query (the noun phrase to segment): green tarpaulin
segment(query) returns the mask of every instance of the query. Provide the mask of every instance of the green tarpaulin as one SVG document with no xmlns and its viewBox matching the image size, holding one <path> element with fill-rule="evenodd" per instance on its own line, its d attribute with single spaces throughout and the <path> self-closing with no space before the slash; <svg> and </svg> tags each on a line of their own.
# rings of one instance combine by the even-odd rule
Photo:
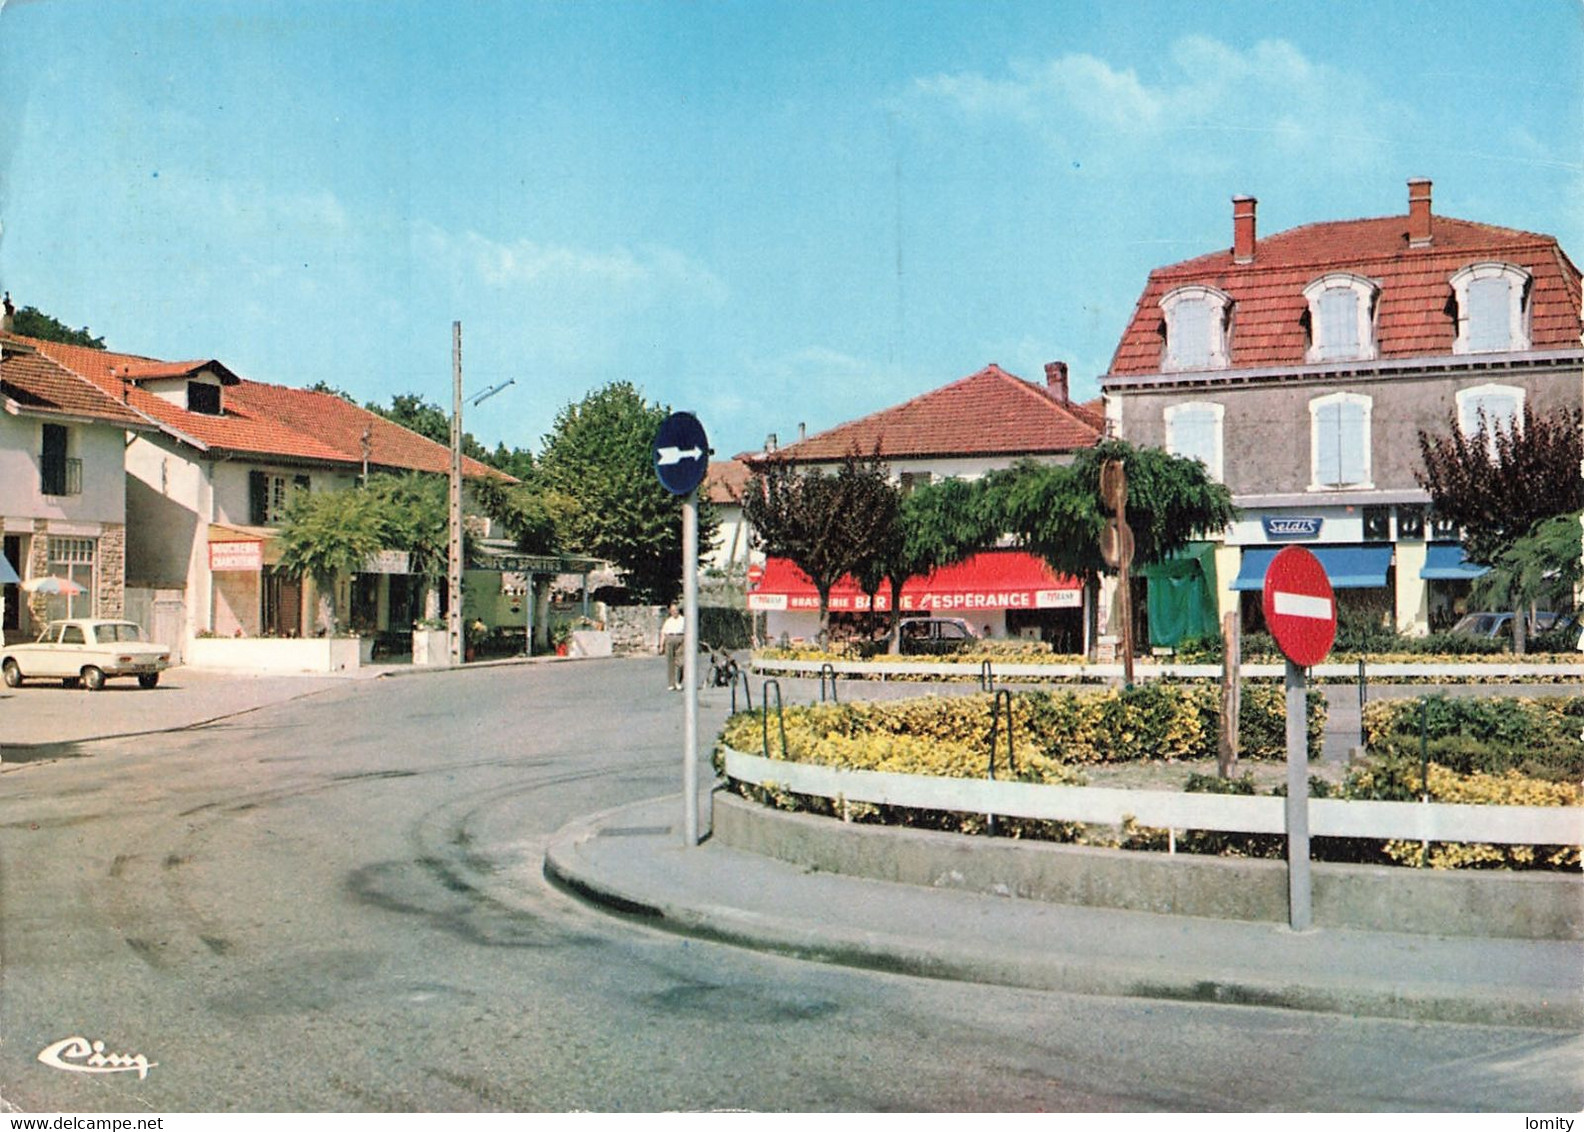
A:
<svg viewBox="0 0 1584 1132">
<path fill-rule="evenodd" d="M 1217 637 L 1220 631 L 1216 592 L 1215 543 L 1194 543 L 1171 559 L 1142 567 L 1141 572 L 1147 581 L 1147 611 L 1151 646 L 1174 647 L 1185 641 Z"/>
</svg>

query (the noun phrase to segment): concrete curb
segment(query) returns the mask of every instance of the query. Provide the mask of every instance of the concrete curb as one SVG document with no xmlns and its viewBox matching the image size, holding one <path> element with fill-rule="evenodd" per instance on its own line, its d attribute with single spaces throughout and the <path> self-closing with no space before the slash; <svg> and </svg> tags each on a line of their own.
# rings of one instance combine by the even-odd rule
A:
<svg viewBox="0 0 1584 1132">
<path fill-rule="evenodd" d="M 1584 1009 L 1579 1002 L 1515 995 L 1510 988 L 1474 989 L 1430 983 L 1394 987 L 1324 979 L 1299 970 L 1289 977 L 1241 976 L 1202 967 L 1120 962 L 1092 954 L 1011 952 L 988 940 L 973 948 L 932 938 L 804 922 L 766 912 L 728 906 L 681 891 L 646 890 L 593 865 L 581 849 L 605 827 L 653 804 L 642 803 L 571 823 L 553 836 L 544 856 L 543 875 L 555 886 L 605 910 L 680 934 L 803 959 L 894 973 L 1077 994 L 1270 1007 L 1407 1020 L 1584 1030 Z M 927 924 L 932 891 L 899 884 L 919 906 L 918 924 Z M 796 869 L 787 869 L 788 883 L 796 883 Z M 691 852 L 708 853 L 707 845 Z"/>
</svg>

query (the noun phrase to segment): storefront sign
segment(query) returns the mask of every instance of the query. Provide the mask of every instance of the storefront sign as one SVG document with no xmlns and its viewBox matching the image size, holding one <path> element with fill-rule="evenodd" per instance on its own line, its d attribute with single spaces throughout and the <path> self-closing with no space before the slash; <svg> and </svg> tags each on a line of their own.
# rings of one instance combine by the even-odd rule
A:
<svg viewBox="0 0 1584 1132">
<path fill-rule="evenodd" d="M 1318 516 L 1264 516 L 1262 522 L 1266 538 L 1273 541 L 1283 541 L 1297 539 L 1313 539 L 1319 536 L 1324 520 Z"/>
<path fill-rule="evenodd" d="M 404 575 L 410 573 L 408 552 L 385 550 L 371 555 L 366 559 L 362 573 L 371 574 Z"/>
<path fill-rule="evenodd" d="M 263 543 L 258 541 L 224 541 L 208 543 L 210 570 L 214 572 L 261 572 L 263 564 Z"/>
</svg>

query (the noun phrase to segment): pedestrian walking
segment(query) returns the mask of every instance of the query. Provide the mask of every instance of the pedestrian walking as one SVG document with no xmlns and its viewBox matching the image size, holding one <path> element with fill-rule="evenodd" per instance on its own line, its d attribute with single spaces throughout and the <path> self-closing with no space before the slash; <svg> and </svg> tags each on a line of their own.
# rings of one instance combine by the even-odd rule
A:
<svg viewBox="0 0 1584 1132">
<path fill-rule="evenodd" d="M 685 638 L 685 621 L 674 604 L 668 608 L 668 614 L 661 628 L 661 650 L 666 657 L 667 665 L 668 690 L 680 690 L 682 686 L 682 650 Z"/>
</svg>

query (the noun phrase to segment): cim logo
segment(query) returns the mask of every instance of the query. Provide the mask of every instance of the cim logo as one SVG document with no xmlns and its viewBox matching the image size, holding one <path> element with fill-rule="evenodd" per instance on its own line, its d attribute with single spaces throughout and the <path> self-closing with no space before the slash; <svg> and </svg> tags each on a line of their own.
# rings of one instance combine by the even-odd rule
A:
<svg viewBox="0 0 1584 1132">
<path fill-rule="evenodd" d="M 1317 538 L 1323 525 L 1323 518 L 1318 516 L 1300 517 L 1266 517 L 1261 520 L 1267 539 L 1310 539 Z"/>
</svg>

